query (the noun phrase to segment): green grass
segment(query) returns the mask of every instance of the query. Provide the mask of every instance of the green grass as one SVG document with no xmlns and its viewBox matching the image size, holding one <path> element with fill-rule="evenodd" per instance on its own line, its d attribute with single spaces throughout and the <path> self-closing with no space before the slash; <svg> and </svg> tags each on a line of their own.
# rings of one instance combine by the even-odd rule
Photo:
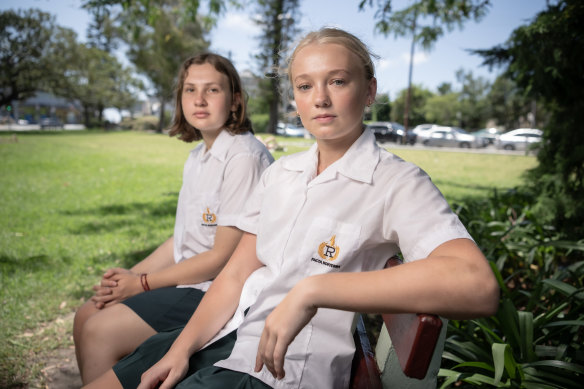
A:
<svg viewBox="0 0 584 389">
<path fill-rule="evenodd" d="M 49 324 L 57 318 L 74 311 L 90 294 L 90 287 L 107 267 L 115 266 L 130 266 L 141 259 L 172 234 L 177 198 L 182 179 L 182 167 L 189 150 L 195 147 L 164 135 L 130 132 L 86 132 L 64 133 L 0 135 L 0 341 L 0 387 L 23 387 L 38 377 L 43 366 L 29 363 L 33 354 L 72 344 L 66 330 Z M 403 158 L 419 165 L 430 174 L 450 202 L 466 197 L 486 195 L 493 188 L 507 188 L 519 184 L 521 173 L 535 164 L 534 157 L 439 152 L 428 150 L 392 150 Z M 277 138 L 286 151 L 275 152 L 275 157 L 306 149 L 312 141 Z"/>
</svg>

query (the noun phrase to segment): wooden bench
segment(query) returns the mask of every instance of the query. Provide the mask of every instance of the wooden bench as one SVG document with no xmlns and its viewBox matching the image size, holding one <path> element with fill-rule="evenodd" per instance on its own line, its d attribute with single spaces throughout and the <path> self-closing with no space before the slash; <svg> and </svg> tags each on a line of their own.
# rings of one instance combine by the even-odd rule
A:
<svg viewBox="0 0 584 389">
<path fill-rule="evenodd" d="M 441 318 L 435 315 L 425 314 L 382 314 L 383 324 L 378 340 L 375 354 L 371 348 L 362 317 L 358 317 L 357 326 L 354 336 L 356 351 L 353 361 L 350 386 L 351 389 L 410 388 L 436 388 L 436 376 L 440 365 L 440 361 L 443 348 L 446 326 Z M 386 267 L 396 266 L 401 263 L 398 258 L 394 257 L 387 261 Z"/>
</svg>

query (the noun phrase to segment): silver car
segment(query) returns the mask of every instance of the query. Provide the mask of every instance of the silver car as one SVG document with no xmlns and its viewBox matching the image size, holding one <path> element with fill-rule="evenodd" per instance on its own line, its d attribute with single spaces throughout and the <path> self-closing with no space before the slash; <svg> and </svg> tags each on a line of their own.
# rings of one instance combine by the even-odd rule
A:
<svg viewBox="0 0 584 389">
<path fill-rule="evenodd" d="M 434 126 L 429 130 L 425 131 L 422 136 L 423 139 L 421 141 L 423 145 L 428 146 L 458 147 L 463 148 L 480 148 L 486 146 L 486 142 L 482 139 L 478 138 L 459 128 L 455 127 L 438 126 Z"/>
<path fill-rule="evenodd" d="M 531 146 L 541 142 L 542 135 L 542 131 L 538 129 L 522 128 L 510 131 L 501 135 L 496 139 L 495 143 L 496 149 L 511 150 L 528 150 Z"/>
</svg>

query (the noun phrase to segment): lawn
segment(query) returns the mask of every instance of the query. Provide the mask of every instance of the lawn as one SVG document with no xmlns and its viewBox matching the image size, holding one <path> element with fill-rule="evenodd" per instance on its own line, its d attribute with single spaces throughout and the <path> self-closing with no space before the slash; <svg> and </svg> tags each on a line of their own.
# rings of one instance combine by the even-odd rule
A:
<svg viewBox="0 0 584 389">
<path fill-rule="evenodd" d="M 58 325 L 58 318 L 70 313 L 90 294 L 90 287 L 109 266 L 129 266 L 143 257 L 172 234 L 176 201 L 182 178 L 182 167 L 188 153 L 194 146 L 163 135 L 129 132 L 110 133 L 87 131 L 73 133 L 53 132 L 45 134 L 0 134 L 0 287 L 0 387 L 23 387 L 37 376 L 43 367 L 30 363 L 32 354 L 71 344 L 70 328 Z M 391 151 L 425 169 L 450 202 L 459 201 L 468 196 L 483 196 L 495 188 L 505 189 L 519 184 L 522 172 L 536 164 L 534 157 L 507 155 L 457 153 L 399 148 Z M 284 154 L 306 149 L 311 141 L 277 138 L 285 150 L 274 154 L 277 158 Z"/>
</svg>

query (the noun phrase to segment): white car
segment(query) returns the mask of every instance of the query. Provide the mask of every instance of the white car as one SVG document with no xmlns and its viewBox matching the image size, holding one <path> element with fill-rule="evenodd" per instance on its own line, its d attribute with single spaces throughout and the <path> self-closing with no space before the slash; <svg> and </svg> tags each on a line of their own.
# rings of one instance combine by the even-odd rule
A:
<svg viewBox="0 0 584 389">
<path fill-rule="evenodd" d="M 527 150 L 533 145 L 541 142 L 542 136 L 542 131 L 538 129 L 520 128 L 500 135 L 495 142 L 496 149 L 511 150 Z"/>
<path fill-rule="evenodd" d="M 276 134 L 291 137 L 308 137 L 309 135 L 308 131 L 304 127 L 298 126 L 288 123 L 283 123 L 281 122 L 277 124 Z"/>
</svg>

